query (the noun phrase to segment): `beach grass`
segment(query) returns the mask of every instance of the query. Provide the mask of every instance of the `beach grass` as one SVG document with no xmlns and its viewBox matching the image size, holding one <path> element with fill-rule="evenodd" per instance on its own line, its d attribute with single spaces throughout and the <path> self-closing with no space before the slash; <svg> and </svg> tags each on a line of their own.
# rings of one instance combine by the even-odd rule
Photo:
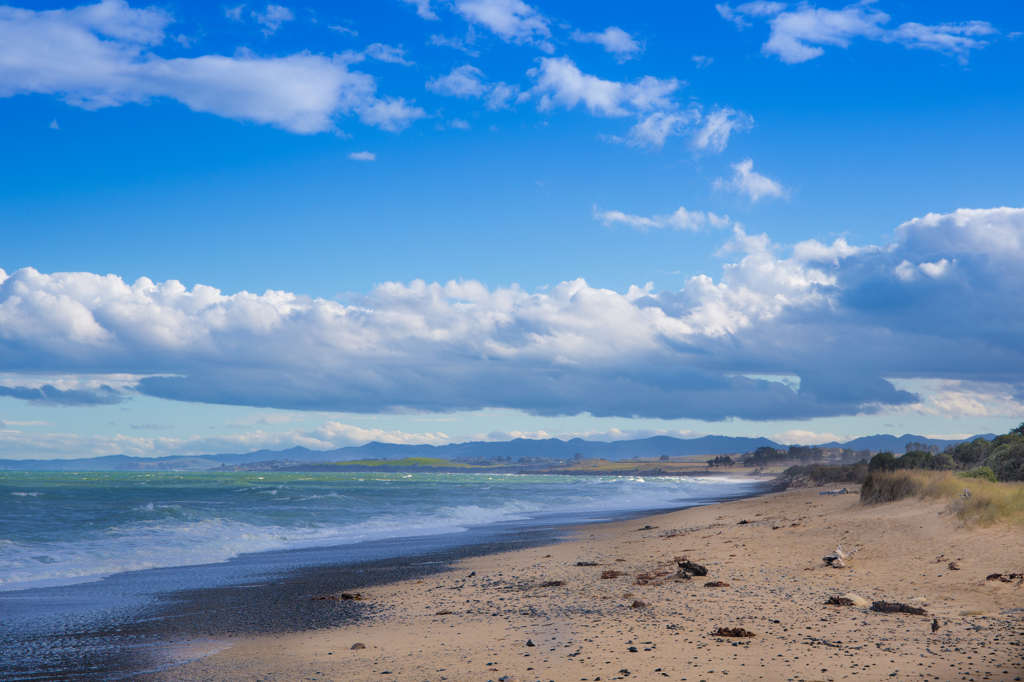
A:
<svg viewBox="0 0 1024 682">
<path fill-rule="evenodd" d="M 929 499 L 948 500 L 946 511 L 954 515 L 963 523 L 975 523 L 982 526 L 988 526 L 998 522 L 1024 525 L 1024 482 L 994 482 L 981 478 L 972 478 L 952 473 L 921 470 L 901 470 L 890 472 L 876 472 L 871 474 L 862 486 L 861 499 L 862 504 L 880 504 L 913 497 L 925 500 Z"/>
</svg>

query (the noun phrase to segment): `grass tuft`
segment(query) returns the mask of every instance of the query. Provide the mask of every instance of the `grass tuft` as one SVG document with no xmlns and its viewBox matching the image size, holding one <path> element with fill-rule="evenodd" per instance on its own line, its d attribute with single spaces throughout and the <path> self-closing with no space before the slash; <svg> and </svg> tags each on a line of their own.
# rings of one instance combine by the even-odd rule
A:
<svg viewBox="0 0 1024 682">
<path fill-rule="evenodd" d="M 1024 524 L 1024 482 L 995 482 L 982 478 L 969 478 L 951 473 L 921 470 L 901 470 L 890 472 L 876 472 L 871 474 L 864 483 L 861 490 L 861 504 L 880 504 L 913 497 L 921 499 L 947 499 L 946 512 L 956 516 L 964 524 L 972 522 L 982 526 L 987 526 L 999 522 Z"/>
</svg>

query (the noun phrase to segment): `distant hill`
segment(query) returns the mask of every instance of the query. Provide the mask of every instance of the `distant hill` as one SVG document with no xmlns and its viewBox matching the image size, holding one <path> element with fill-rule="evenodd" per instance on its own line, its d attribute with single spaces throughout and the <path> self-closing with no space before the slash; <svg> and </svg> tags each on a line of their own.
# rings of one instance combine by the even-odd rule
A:
<svg viewBox="0 0 1024 682">
<path fill-rule="evenodd" d="M 577 438 L 566 441 L 555 439 L 517 439 L 501 442 L 469 442 L 439 446 L 392 444 L 375 442 L 325 451 L 315 451 L 299 446 L 280 451 L 262 450 L 246 453 L 229 453 L 192 457 L 170 456 L 151 458 L 117 455 L 88 458 L 49 460 L 0 460 L 0 470 L 45 470 L 60 471 L 119 470 L 206 470 L 228 465 L 276 460 L 327 462 L 385 458 L 432 457 L 446 459 L 511 457 L 513 462 L 524 456 L 566 460 L 579 453 L 588 458 L 618 460 L 639 457 L 724 455 L 749 452 L 763 446 L 778 448 L 786 447 L 766 438 L 729 437 L 712 435 L 693 439 L 682 439 L 665 436 L 611 442 L 587 441 Z M 879 435 L 858 438 L 846 443 L 823 443 L 820 447 L 838 447 L 862 450 L 904 452 L 905 443 L 918 442 L 943 448 L 964 441 L 935 439 L 909 434 L 901 436 Z M 980 435 L 990 440 L 995 434 Z"/>
</svg>

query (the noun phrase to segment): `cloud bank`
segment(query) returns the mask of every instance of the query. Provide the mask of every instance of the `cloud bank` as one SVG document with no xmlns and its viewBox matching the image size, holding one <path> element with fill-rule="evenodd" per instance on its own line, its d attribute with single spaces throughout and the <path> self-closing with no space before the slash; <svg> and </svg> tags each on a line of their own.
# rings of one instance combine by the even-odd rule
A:
<svg viewBox="0 0 1024 682">
<path fill-rule="evenodd" d="M 768 40 L 762 45 L 762 54 L 778 57 L 783 63 L 794 64 L 805 62 L 824 55 L 824 46 L 833 46 L 845 49 L 857 38 L 887 43 L 899 43 L 910 49 L 923 49 L 942 53 L 955 57 L 961 64 L 966 64 L 971 51 L 985 47 L 989 43 L 980 37 L 998 34 L 997 30 L 987 22 L 975 21 L 926 25 L 914 22 L 904 23 L 893 29 L 885 28 L 891 16 L 873 8 L 869 2 L 860 2 L 835 10 L 815 7 L 808 3 L 802 3 L 788 12 L 786 3 L 757 0 L 732 8 L 728 3 L 715 5 L 719 13 L 725 19 L 734 22 L 740 30 L 752 26 L 748 19 L 757 18 L 767 19 L 771 28 Z"/>
<path fill-rule="evenodd" d="M 193 58 L 165 59 L 152 51 L 164 42 L 166 27 L 174 21 L 170 13 L 158 8 L 133 9 L 123 0 L 104 0 L 98 4 L 56 10 L 36 11 L 0 6 L 0 98 L 26 94 L 56 95 L 71 106 L 91 110 L 134 103 L 144 104 L 155 98 L 173 99 L 194 111 L 236 120 L 271 125 L 294 133 L 309 134 L 334 130 L 336 117 L 356 114 L 363 123 L 396 133 L 427 114 L 401 98 L 377 97 L 374 77 L 348 69 L 353 60 L 344 55 L 325 56 L 302 52 L 282 57 L 262 57 L 241 48 L 233 57 L 209 54 Z M 289 9 L 269 4 L 266 13 L 256 17 L 270 34 L 292 17 Z M 395 56 L 394 48 L 379 49 L 370 56 Z"/>
<path fill-rule="evenodd" d="M 140 279 L 130 285 L 114 275 L 38 272 L 30 267 L 0 277 L 0 362 L 24 373 L 94 374 L 114 371 L 143 377 L 132 385 L 133 391 L 174 400 L 353 413 L 456 411 L 501 406 L 540 415 L 592 414 L 596 416 L 772 420 L 870 413 L 921 402 L 911 391 L 898 389 L 888 378 L 913 378 L 999 383 L 1012 395 L 1024 395 L 1024 272 L 1024 209 L 997 208 L 928 215 L 899 225 L 891 245 L 856 247 L 839 238 L 831 244 L 810 240 L 787 249 L 763 235 L 747 235 L 739 226 L 720 253 L 730 259 L 717 281 L 706 275 L 692 276 L 678 292 L 632 286 L 625 294 L 593 287 L 582 280 L 566 281 L 541 294 L 514 287 L 490 289 L 478 282 L 384 283 L 351 305 L 279 291 L 225 295 L 212 287 Z M 799 385 L 752 378 L 748 375 L 799 376 Z M 940 276 L 929 276 L 921 265 L 948 262 Z M 899 274 L 905 261 L 923 274 L 910 280 Z"/>
</svg>

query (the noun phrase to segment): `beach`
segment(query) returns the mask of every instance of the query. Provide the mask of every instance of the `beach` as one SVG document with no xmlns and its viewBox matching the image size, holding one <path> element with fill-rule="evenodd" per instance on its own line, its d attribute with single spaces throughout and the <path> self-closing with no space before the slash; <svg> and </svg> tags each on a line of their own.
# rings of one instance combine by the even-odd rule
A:
<svg viewBox="0 0 1024 682">
<path fill-rule="evenodd" d="M 626 521 L 581 527 L 569 541 L 460 560 L 438 573 L 397 582 L 349 586 L 347 595 L 312 593 L 298 597 L 323 610 L 363 611 L 366 616 L 339 626 L 291 633 L 221 637 L 222 650 L 186 664 L 139 677 L 146 680 L 400 680 L 465 682 L 509 678 L 523 682 L 632 679 L 710 680 L 1013 680 L 1024 678 L 1024 591 L 1019 580 L 985 579 L 993 573 L 1019 573 L 1024 567 L 1024 535 L 1018 527 L 962 528 L 938 504 L 913 500 L 863 507 L 856 495 L 819 495 L 820 489 L 801 489 Z M 925 610 L 926 615 L 874 612 L 867 606 L 831 606 L 826 600 L 849 595 L 870 602 L 897 602 Z M 707 568 L 707 577 L 673 577 L 682 556 Z M 845 551 L 857 551 L 844 568 L 831 568 L 821 560 L 841 543 Z M 742 628 L 752 637 L 715 636 L 717 628 Z"/>
</svg>

